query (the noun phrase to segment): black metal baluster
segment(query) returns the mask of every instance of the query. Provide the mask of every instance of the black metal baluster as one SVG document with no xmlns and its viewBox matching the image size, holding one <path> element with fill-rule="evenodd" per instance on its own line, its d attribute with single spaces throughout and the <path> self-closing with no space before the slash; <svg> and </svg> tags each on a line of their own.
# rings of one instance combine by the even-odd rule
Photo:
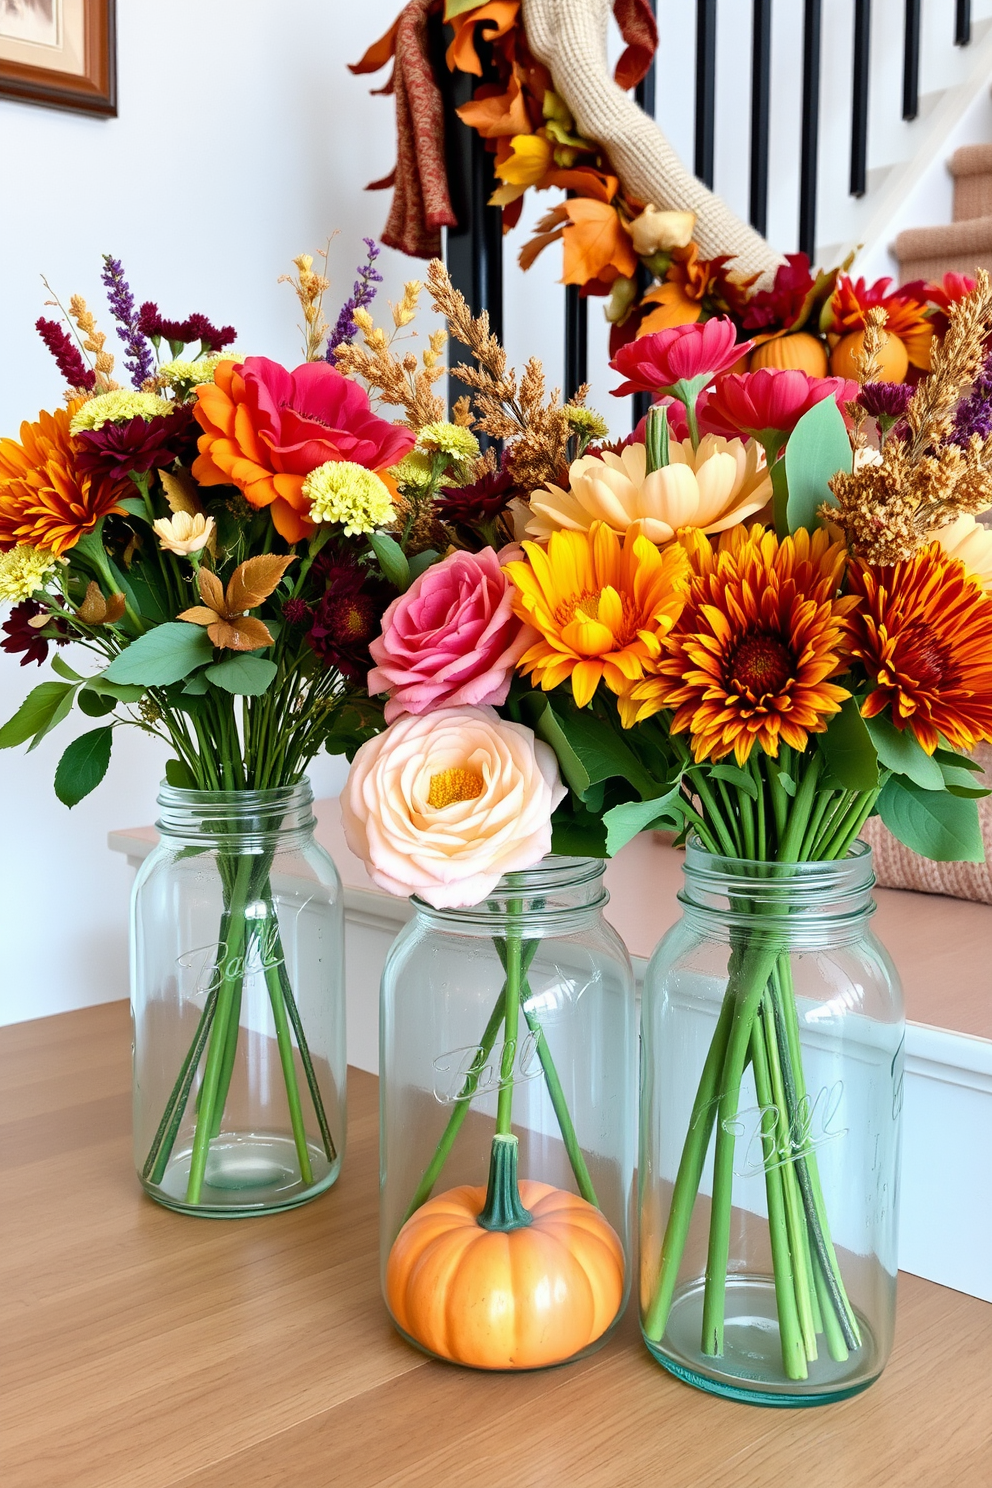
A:
<svg viewBox="0 0 992 1488">
<path fill-rule="evenodd" d="M 968 46 L 971 41 L 971 0 L 956 0 L 955 15 L 955 30 L 954 43 L 958 46 Z"/>
<path fill-rule="evenodd" d="M 484 148 L 484 140 L 457 117 L 455 109 L 471 99 L 476 81 L 464 73 L 451 74 L 444 61 L 445 34 L 439 16 L 430 29 L 436 76 L 440 78 L 445 108 L 445 145 L 450 191 L 458 226 L 446 230 L 445 263 L 455 288 L 463 294 L 474 316 L 487 310 L 493 334 L 503 340 L 503 317 L 502 209 L 488 205 L 488 199 L 498 184 L 493 171 L 494 156 Z M 476 42 L 483 65 L 482 83 L 496 81 L 496 73 L 490 64 L 487 45 Z M 453 403 L 466 390 L 456 379 L 449 377 L 449 402 Z M 449 352 L 455 361 L 467 354 L 459 347 L 450 347 Z"/>
<path fill-rule="evenodd" d="M 646 75 L 636 86 L 635 99 L 638 104 L 651 118 L 655 118 L 656 102 L 656 59 L 653 59 Z M 631 401 L 632 409 L 632 423 L 635 428 L 651 404 L 651 394 L 645 391 L 633 393 Z M 638 288 L 641 295 L 647 290 L 654 281 L 648 270 L 639 264 L 638 273 Z M 656 0 L 650 0 L 652 10 L 656 12 Z"/>
<path fill-rule="evenodd" d="M 565 295 L 565 350 L 564 391 L 566 400 L 572 397 L 580 386 L 587 381 L 588 339 L 588 299 L 580 296 L 580 287 L 576 285 L 567 285 Z"/>
<path fill-rule="evenodd" d="M 858 197 L 864 196 L 866 190 L 868 117 L 870 64 L 871 0 L 855 0 L 853 56 L 853 84 L 850 175 L 849 194 Z"/>
<path fill-rule="evenodd" d="M 772 0 L 753 0 L 752 43 L 751 125 L 750 142 L 749 219 L 752 226 L 763 235 L 767 232 L 768 178 L 770 115 L 770 81 Z"/>
<path fill-rule="evenodd" d="M 694 158 L 694 169 L 696 176 L 712 189 L 714 178 L 716 38 L 717 0 L 697 0 L 696 45 L 695 139 Z"/>
<path fill-rule="evenodd" d="M 822 21 L 822 0 L 805 0 L 803 42 L 803 74 L 799 230 L 799 247 L 813 262 L 816 243 L 817 169 Z"/>
<path fill-rule="evenodd" d="M 906 0 L 905 9 L 903 88 L 903 100 L 902 115 L 904 120 L 911 121 L 918 116 L 921 30 L 921 0 Z"/>
</svg>

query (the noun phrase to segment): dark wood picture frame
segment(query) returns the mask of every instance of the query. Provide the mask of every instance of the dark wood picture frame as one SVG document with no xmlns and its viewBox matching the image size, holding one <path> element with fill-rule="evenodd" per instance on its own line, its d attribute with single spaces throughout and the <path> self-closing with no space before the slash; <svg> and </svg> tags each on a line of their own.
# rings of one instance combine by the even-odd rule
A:
<svg viewBox="0 0 992 1488">
<path fill-rule="evenodd" d="M 0 97 L 51 107 L 110 117 L 117 115 L 116 36 L 116 0 L 82 0 L 84 37 L 84 63 L 81 73 L 72 73 L 0 58 Z"/>
</svg>

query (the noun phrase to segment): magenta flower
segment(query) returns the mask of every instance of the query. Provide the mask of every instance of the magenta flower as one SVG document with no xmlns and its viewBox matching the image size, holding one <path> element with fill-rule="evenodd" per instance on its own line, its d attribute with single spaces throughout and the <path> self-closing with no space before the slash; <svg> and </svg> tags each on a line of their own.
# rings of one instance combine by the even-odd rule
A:
<svg viewBox="0 0 992 1488">
<path fill-rule="evenodd" d="M 437 707 L 499 705 L 506 699 L 516 662 L 534 638 L 532 632 L 514 615 L 511 604 L 512 586 L 500 567 L 501 557 L 489 547 L 478 553 L 458 551 L 428 569 L 384 612 L 381 635 L 368 647 L 376 665 L 367 678 L 370 694 L 389 692 L 385 713 L 387 724 L 404 713 L 421 714 Z"/>
<path fill-rule="evenodd" d="M 738 343 L 735 323 L 727 317 L 718 317 L 699 323 L 674 327 L 632 341 L 620 348 L 609 365 L 628 379 L 614 391 L 615 397 L 638 391 L 672 392 L 679 383 L 699 382 L 701 387 L 729 368 L 751 349 L 751 341 Z"/>
<path fill-rule="evenodd" d="M 801 417 L 817 403 L 828 397 L 834 397 L 840 406 L 858 396 L 858 383 L 838 377 L 816 378 L 800 370 L 764 368 L 754 372 L 724 376 L 700 404 L 699 414 L 701 430 L 727 436 L 750 435 L 764 445 L 770 461 L 774 459 Z"/>
</svg>

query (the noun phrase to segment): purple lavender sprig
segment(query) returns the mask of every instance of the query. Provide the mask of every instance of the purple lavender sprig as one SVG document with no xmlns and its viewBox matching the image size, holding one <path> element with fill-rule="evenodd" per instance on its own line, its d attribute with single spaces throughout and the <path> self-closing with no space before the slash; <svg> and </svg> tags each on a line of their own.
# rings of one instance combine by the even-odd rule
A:
<svg viewBox="0 0 992 1488">
<path fill-rule="evenodd" d="M 992 352 L 987 358 L 967 397 L 957 407 L 951 442 L 965 448 L 974 434 L 985 440 L 992 432 Z"/>
<path fill-rule="evenodd" d="M 382 276 L 373 266 L 381 251 L 373 238 L 364 238 L 368 253 L 366 262 L 359 267 L 351 296 L 342 307 L 334 328 L 328 340 L 325 358 L 329 363 L 334 363 L 336 347 L 350 343 L 358 333 L 358 328 L 353 318 L 355 310 L 367 307 L 374 299 L 377 291 L 375 286 L 382 283 Z"/>
<path fill-rule="evenodd" d="M 127 351 L 124 364 L 130 374 L 133 386 L 139 390 L 154 373 L 153 351 L 138 327 L 138 314 L 132 293 L 125 279 L 121 262 L 107 253 L 103 257 L 104 269 L 101 278 L 108 291 L 108 302 L 117 325 L 118 334 Z"/>
<path fill-rule="evenodd" d="M 78 349 L 66 331 L 57 322 L 40 317 L 34 325 L 45 345 L 54 357 L 60 373 L 70 388 L 92 389 L 95 384 L 95 373 L 86 366 Z"/>
</svg>

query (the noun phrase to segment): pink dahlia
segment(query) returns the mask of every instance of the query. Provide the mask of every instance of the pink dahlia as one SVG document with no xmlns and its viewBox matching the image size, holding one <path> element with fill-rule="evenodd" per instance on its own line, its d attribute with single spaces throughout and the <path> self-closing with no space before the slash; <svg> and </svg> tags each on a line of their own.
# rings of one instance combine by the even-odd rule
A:
<svg viewBox="0 0 992 1488">
<path fill-rule="evenodd" d="M 763 368 L 754 372 L 724 376 L 699 404 L 700 429 L 729 437 L 739 434 L 752 436 L 765 446 L 771 460 L 775 457 L 802 416 L 817 403 L 828 397 L 834 397 L 840 406 L 858 396 L 859 388 L 856 382 L 838 377 L 816 378 L 800 370 Z"/>
<path fill-rule="evenodd" d="M 613 394 L 618 397 L 637 391 L 670 392 L 679 383 L 702 379 L 704 384 L 729 368 L 751 349 L 752 342 L 738 343 L 735 323 L 727 317 L 718 317 L 699 323 L 672 327 L 629 342 L 618 350 L 610 365 L 627 379 Z"/>
</svg>

